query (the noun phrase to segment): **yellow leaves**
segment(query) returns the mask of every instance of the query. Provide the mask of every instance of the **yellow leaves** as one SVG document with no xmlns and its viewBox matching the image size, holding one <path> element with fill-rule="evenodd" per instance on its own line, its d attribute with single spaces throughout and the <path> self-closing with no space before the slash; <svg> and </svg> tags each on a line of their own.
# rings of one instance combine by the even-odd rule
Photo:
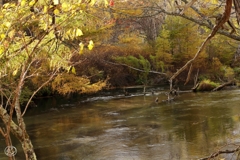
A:
<svg viewBox="0 0 240 160">
<path fill-rule="evenodd" d="M 15 76 L 17 74 L 18 70 L 19 69 L 17 69 L 13 71 L 12 75 Z"/>
<path fill-rule="evenodd" d="M 104 0 L 104 4 L 106 8 L 108 5 L 108 0 Z"/>
<path fill-rule="evenodd" d="M 75 32 L 76 36 L 82 36 L 83 34 L 83 33 L 80 29 L 76 29 L 76 34 Z"/>
<path fill-rule="evenodd" d="M 56 5 L 58 5 L 60 0 L 53 0 L 53 4 Z"/>
<path fill-rule="evenodd" d="M 55 15 L 59 15 L 60 11 L 57 9 L 55 9 L 54 12 Z"/>
<path fill-rule="evenodd" d="M 81 41 L 79 44 L 79 54 L 82 54 L 84 49 L 84 45 Z M 94 46 L 94 44 L 92 40 L 90 40 L 88 46 L 87 46 L 89 50 L 92 50 Z"/>
<path fill-rule="evenodd" d="M 2 33 L 1 35 L 0 33 L 0 36 L 1 40 L 5 38 L 6 36 L 6 35 Z"/>
<path fill-rule="evenodd" d="M 3 46 L 0 46 L 0 58 L 3 56 L 4 50 Z"/>
<path fill-rule="evenodd" d="M 83 53 L 84 45 L 82 42 L 80 44 L 79 42 L 79 46 L 80 50 L 79 48 L 79 54 L 82 54 Z"/>
<path fill-rule="evenodd" d="M 29 2 L 29 6 L 31 7 L 35 4 L 35 0 L 33 0 Z"/>
<path fill-rule="evenodd" d="M 89 5 L 93 6 L 96 2 L 96 0 L 90 0 Z"/>
<path fill-rule="evenodd" d="M 78 28 L 73 28 L 75 29 L 70 29 L 65 32 L 64 38 L 71 39 L 72 39 L 82 36 L 83 34 L 82 30 Z"/>
<path fill-rule="evenodd" d="M 26 2 L 26 0 L 21 0 L 21 6 L 25 6 Z"/>
<path fill-rule="evenodd" d="M 10 22 L 5 22 L 3 25 L 8 28 L 12 25 L 11 24 Z"/>
<path fill-rule="evenodd" d="M 106 86 L 106 81 L 100 81 L 96 83 L 91 84 L 89 79 L 87 78 L 77 76 L 73 74 L 63 73 L 60 75 L 59 75 L 53 80 L 52 85 L 52 89 L 63 95 L 70 93 L 92 93 L 96 92 L 100 90 L 104 87 Z"/>
<path fill-rule="evenodd" d="M 46 6 L 44 6 L 43 11 L 43 13 L 47 13 L 48 11 L 48 7 Z"/>
<path fill-rule="evenodd" d="M 74 66 L 70 66 L 69 68 L 68 66 L 68 73 L 70 73 L 70 72 L 74 74 L 76 74 L 76 70 Z"/>
<path fill-rule="evenodd" d="M 62 10 L 65 12 L 69 11 L 71 9 L 71 5 L 69 3 L 63 2 L 62 5 Z"/>
<path fill-rule="evenodd" d="M 5 3 L 3 6 L 3 8 L 8 8 L 15 7 L 17 5 L 14 3 Z"/>
<path fill-rule="evenodd" d="M 91 50 L 93 49 L 94 45 L 94 44 L 92 40 L 90 40 L 88 45 L 88 49 Z"/>
<path fill-rule="evenodd" d="M 72 67 L 71 72 L 74 74 L 76 74 L 76 70 L 75 67 Z"/>
<path fill-rule="evenodd" d="M 211 0 L 212 4 L 218 4 L 218 0 Z"/>
<path fill-rule="evenodd" d="M 7 7 L 11 4 L 9 3 L 5 3 L 3 6 L 3 8 L 9 8 Z"/>
<path fill-rule="evenodd" d="M 11 30 L 8 34 L 8 37 L 12 38 L 10 39 L 14 38 L 15 32 L 15 30 Z"/>
</svg>

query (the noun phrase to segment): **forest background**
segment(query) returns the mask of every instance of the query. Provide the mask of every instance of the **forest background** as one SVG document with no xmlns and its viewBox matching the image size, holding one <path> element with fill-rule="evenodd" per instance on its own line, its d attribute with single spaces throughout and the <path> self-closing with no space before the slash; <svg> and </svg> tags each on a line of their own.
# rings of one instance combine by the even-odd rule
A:
<svg viewBox="0 0 240 160">
<path fill-rule="evenodd" d="M 97 1 L 93 0 L 88 1 L 74 0 L 69 1 L 49 0 L 35 0 L 5 1 L 1 0 L 0 21 L 0 90 L 1 94 L 0 115 L 6 127 L 1 129 L 1 134 L 5 137 L 7 146 L 11 146 L 10 131 L 18 138 L 22 145 L 27 159 L 37 159 L 26 129 L 23 117 L 34 97 L 41 96 L 47 96 L 56 94 L 69 95 L 76 93 L 80 94 L 93 93 L 106 89 L 136 85 L 153 85 L 172 84 L 172 79 L 174 84 L 193 84 L 193 86 L 202 81 L 217 84 L 228 82 L 238 84 L 240 75 L 239 16 L 239 2 L 230 0 L 223 1 L 219 0 L 190 1 L 180 0 L 173 1 L 169 0 L 132 1 L 124 0 Z M 204 48 L 200 46 L 212 31 L 219 31 L 217 35 L 210 39 Z M 201 50 L 192 64 L 180 69 Z M 15 123 L 12 118 L 14 113 L 17 117 Z"/>
<path fill-rule="evenodd" d="M 94 93 L 103 88 L 107 89 L 137 85 L 156 85 L 169 84 L 169 78 L 190 59 L 194 56 L 207 35 L 211 33 L 212 27 L 216 24 L 217 18 L 223 11 L 225 6 L 224 2 L 211 0 L 197 3 L 181 15 L 181 9 L 176 6 L 176 1 L 163 1 L 159 2 L 153 1 L 113 1 L 109 1 L 108 6 L 96 7 L 87 10 L 87 14 L 93 16 L 92 19 L 85 19 L 84 26 L 78 34 L 76 30 L 69 29 L 64 33 L 68 40 L 64 41 L 71 51 L 70 65 L 61 67 L 61 75 L 56 76 L 52 82 L 38 93 L 38 96 L 53 94 L 59 94 L 68 95 L 72 93 Z M 215 82 L 219 84 L 240 79 L 239 60 L 240 60 L 239 32 L 238 26 L 236 18 L 231 18 L 231 23 L 234 27 L 235 32 L 231 34 L 232 28 L 226 23 L 218 35 L 209 42 L 194 64 L 174 79 L 174 84 L 189 84 L 193 86 L 202 81 Z M 25 89 L 25 94 L 28 98 L 41 82 L 42 78 L 34 78 Z M 69 21 L 76 28 L 83 25 L 83 22 Z M 94 45 L 94 49 L 86 50 L 89 42 Z M 99 87 L 89 85 L 85 86 L 86 78 L 90 85 L 96 83 Z M 179 1 L 177 4 L 186 4 L 183 2 Z"/>
</svg>

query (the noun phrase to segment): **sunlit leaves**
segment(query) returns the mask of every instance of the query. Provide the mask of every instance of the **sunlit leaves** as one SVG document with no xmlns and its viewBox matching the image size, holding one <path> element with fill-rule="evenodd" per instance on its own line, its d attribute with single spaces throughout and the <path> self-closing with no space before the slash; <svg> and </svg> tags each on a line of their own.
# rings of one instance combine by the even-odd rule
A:
<svg viewBox="0 0 240 160">
<path fill-rule="evenodd" d="M 3 56 L 4 50 L 3 46 L 0 46 L 0 58 Z"/>
<path fill-rule="evenodd" d="M 92 7 L 96 2 L 96 0 L 90 0 L 89 3 Z"/>
<path fill-rule="evenodd" d="M 0 36 L 0 40 L 4 39 L 6 36 L 4 33 L 1 33 Z"/>
<path fill-rule="evenodd" d="M 15 32 L 15 30 L 10 30 L 12 31 L 8 32 L 8 37 L 12 38 L 10 39 L 14 38 Z"/>
<path fill-rule="evenodd" d="M 15 69 L 12 74 L 14 76 L 17 74 L 18 70 L 19 69 Z"/>
<path fill-rule="evenodd" d="M 82 42 L 80 43 L 79 44 L 79 54 L 82 54 L 83 53 L 84 45 Z"/>
<path fill-rule="evenodd" d="M 15 3 L 5 3 L 3 6 L 4 9 L 12 7 L 15 7 L 16 6 Z"/>
<path fill-rule="evenodd" d="M 93 49 L 94 45 L 94 44 L 92 40 L 90 40 L 88 45 L 88 49 L 91 50 Z"/>
<path fill-rule="evenodd" d="M 11 22 L 7 22 L 9 21 L 6 22 L 2 25 L 7 28 L 9 28 L 11 26 Z"/>
<path fill-rule="evenodd" d="M 21 0 L 21 6 L 24 6 L 26 4 L 26 0 Z"/>
<path fill-rule="evenodd" d="M 29 6 L 31 7 L 35 4 L 35 0 L 33 0 L 29 2 Z"/>
<path fill-rule="evenodd" d="M 54 12 L 55 15 L 59 15 L 60 13 L 61 12 L 57 9 L 55 9 Z"/>
<path fill-rule="evenodd" d="M 43 9 L 43 13 L 47 13 L 48 11 L 48 6 L 44 6 Z"/>
<path fill-rule="evenodd" d="M 82 54 L 84 49 L 84 45 L 85 46 L 81 41 L 79 44 L 79 54 Z M 88 46 L 87 46 L 89 50 L 92 50 L 94 47 L 94 42 L 91 40 L 90 39 Z"/>
<path fill-rule="evenodd" d="M 214 4 L 218 4 L 218 0 L 212 0 L 210 1 Z"/>
<path fill-rule="evenodd" d="M 58 93 L 66 95 L 66 94 L 73 93 L 93 93 L 98 91 L 107 85 L 105 81 L 100 81 L 96 83 L 92 84 L 91 84 L 89 79 L 87 78 L 81 77 L 77 77 L 73 74 L 64 73 L 62 74 L 57 76 L 54 80 L 52 84 L 52 88 L 58 92 Z"/>
<path fill-rule="evenodd" d="M 76 74 L 76 70 L 75 67 L 72 67 L 71 72 L 74 74 Z"/>
<path fill-rule="evenodd" d="M 75 34 L 78 38 L 78 36 L 82 36 L 83 35 L 83 31 L 82 33 L 81 29 L 77 28 L 76 30 L 75 28 Z"/>
<path fill-rule="evenodd" d="M 69 11 L 71 9 L 71 5 L 69 3 L 65 2 L 63 2 L 62 5 L 62 10 L 65 12 Z"/>
<path fill-rule="evenodd" d="M 76 70 L 74 66 L 69 66 L 67 71 L 69 72 L 67 73 L 71 73 L 76 74 Z"/>
<path fill-rule="evenodd" d="M 81 29 L 77 28 L 72 28 L 74 29 L 70 29 L 65 32 L 64 37 L 64 38 L 73 40 L 74 39 L 83 35 L 83 33 Z"/>
<path fill-rule="evenodd" d="M 58 5 L 60 0 L 53 0 L 53 4 L 56 5 Z"/>
</svg>

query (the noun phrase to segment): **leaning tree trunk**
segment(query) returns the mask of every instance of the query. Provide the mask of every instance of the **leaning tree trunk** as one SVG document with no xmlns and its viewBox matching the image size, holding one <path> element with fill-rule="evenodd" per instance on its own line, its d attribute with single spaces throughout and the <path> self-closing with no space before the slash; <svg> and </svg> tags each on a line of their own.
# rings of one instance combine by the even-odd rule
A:
<svg viewBox="0 0 240 160">
<path fill-rule="evenodd" d="M 6 109 L 5 110 L 1 104 L 0 107 L 0 116 L 4 123 L 7 129 L 10 128 L 11 134 L 12 132 L 14 136 L 15 135 L 22 145 L 22 148 L 25 154 L 25 156 L 26 160 L 37 160 L 36 155 L 34 151 L 33 146 L 30 139 L 28 133 L 27 135 L 26 126 L 21 111 L 20 102 L 20 98 L 27 72 L 28 72 L 29 67 L 26 67 L 25 63 L 24 65 L 23 63 L 21 74 L 15 91 L 14 92 L 12 99 L 10 99 L 11 103 L 10 104 L 10 112 L 9 115 Z M 15 110 L 17 121 L 17 125 L 12 119 L 13 111 Z M 9 134 L 9 133 L 10 132 L 6 133 Z"/>
<path fill-rule="evenodd" d="M 30 139 L 28 133 L 27 135 L 26 127 L 21 110 L 20 103 L 20 97 L 24 83 L 25 77 L 26 79 L 26 74 L 28 71 L 28 66 L 27 68 L 25 64 L 22 67 L 22 69 L 18 85 L 15 91 L 15 95 L 13 101 L 15 111 L 19 129 L 23 130 L 21 135 L 16 135 L 21 143 L 22 145 L 23 150 L 25 154 L 26 160 L 37 160 L 36 155 L 34 151 L 33 146 Z M 10 115 L 10 118 L 13 116 L 11 115 Z M 10 130 L 13 132 L 15 131 Z M 8 119 L 10 120 L 11 122 L 11 119 Z"/>
<path fill-rule="evenodd" d="M 25 154 L 26 159 L 29 160 L 37 160 L 36 155 L 34 151 L 33 146 L 30 139 L 29 140 L 29 136 L 26 131 L 27 130 L 22 130 L 12 119 L 10 123 L 9 124 L 10 119 L 11 119 L 9 115 L 5 109 L 1 106 L 0 107 L 0 116 L 6 126 L 10 124 L 11 133 L 19 140 L 22 145 L 23 150 Z"/>
</svg>

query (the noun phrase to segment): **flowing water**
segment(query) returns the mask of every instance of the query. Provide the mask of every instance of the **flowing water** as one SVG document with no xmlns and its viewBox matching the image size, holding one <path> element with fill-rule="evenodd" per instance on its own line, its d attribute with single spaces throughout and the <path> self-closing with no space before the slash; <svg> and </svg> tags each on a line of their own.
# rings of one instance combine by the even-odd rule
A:
<svg viewBox="0 0 240 160">
<path fill-rule="evenodd" d="M 96 97 L 83 102 L 78 101 L 77 98 L 73 101 L 67 103 L 60 100 L 48 99 L 42 100 L 38 107 L 31 109 L 25 118 L 28 132 L 32 140 L 39 160 L 140 160 L 194 160 L 208 156 L 215 151 L 229 149 L 234 149 L 235 146 L 230 144 L 240 144 L 240 89 L 223 91 L 200 93 L 181 93 L 172 103 L 160 102 L 167 97 L 160 92 L 154 94 L 129 96 L 130 97 L 116 96 Z M 18 150 L 16 157 L 17 160 L 21 160 L 25 159 L 20 145 L 18 141 L 13 139 L 13 144 Z M 3 152 L 5 145 L 4 139 L 0 136 L 0 160 L 8 159 Z M 235 154 L 225 155 L 226 159 L 234 158 Z M 159 97 L 160 104 L 154 102 L 156 97 Z"/>
</svg>

